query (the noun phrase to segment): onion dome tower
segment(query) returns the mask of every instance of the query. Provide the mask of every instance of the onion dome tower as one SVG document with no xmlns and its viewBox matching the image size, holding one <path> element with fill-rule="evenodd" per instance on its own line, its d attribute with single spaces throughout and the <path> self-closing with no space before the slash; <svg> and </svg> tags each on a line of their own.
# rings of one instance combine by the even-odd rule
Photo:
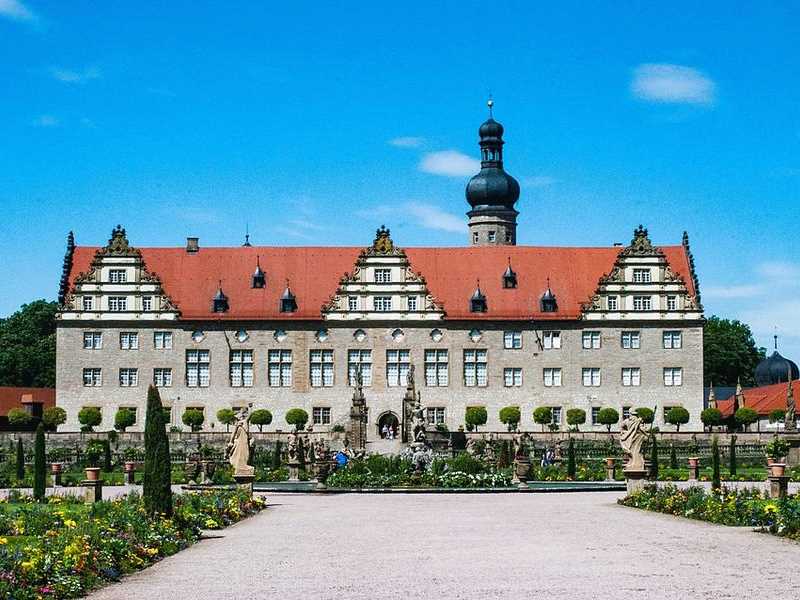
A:
<svg viewBox="0 0 800 600">
<path fill-rule="evenodd" d="M 516 245 L 516 220 L 518 213 L 514 206 L 520 195 L 519 183 L 510 175 L 505 172 L 503 166 L 503 126 L 493 119 L 493 102 L 490 98 L 487 104 L 489 108 L 489 118 L 479 128 L 481 155 L 481 171 L 470 179 L 466 188 L 466 198 L 471 207 L 469 213 L 470 245 Z"/>
<path fill-rule="evenodd" d="M 754 374 L 757 387 L 779 383 L 783 383 L 800 378 L 800 374 L 797 364 L 781 355 L 777 349 L 777 334 L 774 338 L 775 349 L 772 355 L 762 361 L 756 366 Z"/>
</svg>

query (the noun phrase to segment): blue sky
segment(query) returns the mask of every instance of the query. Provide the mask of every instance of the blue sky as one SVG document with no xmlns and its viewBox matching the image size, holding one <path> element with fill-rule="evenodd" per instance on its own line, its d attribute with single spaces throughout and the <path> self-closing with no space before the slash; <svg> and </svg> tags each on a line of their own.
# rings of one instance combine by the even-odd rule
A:
<svg viewBox="0 0 800 600">
<path fill-rule="evenodd" d="M 800 204 L 800 10 L 795 3 L 701 3 L 673 3 L 658 9 L 647 3 L 580 3 L 482 2 L 412 3 L 119 2 L 0 0 L 0 278 L 0 315 L 9 314 L 25 301 L 55 296 L 66 232 L 73 228 L 79 244 L 102 244 L 115 223 L 124 224 L 134 245 L 180 245 L 187 235 L 198 235 L 204 245 L 240 245 L 248 223 L 254 244 L 365 245 L 384 221 L 400 245 L 458 245 L 466 242 L 464 187 L 477 159 L 477 128 L 486 115 L 485 98 L 493 93 L 497 117 L 506 127 L 506 168 L 521 181 L 519 241 L 530 245 L 603 245 L 628 240 L 635 225 L 646 224 L 656 244 L 678 243 L 684 228 L 690 233 L 707 313 L 741 318 L 753 325 L 759 344 L 768 345 L 777 326 L 785 353 L 800 361 L 800 274 L 798 213 Z"/>
</svg>

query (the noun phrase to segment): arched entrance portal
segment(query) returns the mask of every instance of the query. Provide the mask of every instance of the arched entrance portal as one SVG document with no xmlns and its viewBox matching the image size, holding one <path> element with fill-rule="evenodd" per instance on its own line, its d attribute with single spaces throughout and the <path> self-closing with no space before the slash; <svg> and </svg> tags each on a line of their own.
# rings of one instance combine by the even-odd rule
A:
<svg viewBox="0 0 800 600">
<path fill-rule="evenodd" d="M 379 436 L 383 439 L 399 439 L 400 430 L 399 429 L 399 421 L 398 416 L 394 413 L 390 411 L 382 414 L 378 419 L 377 426 Z"/>
</svg>

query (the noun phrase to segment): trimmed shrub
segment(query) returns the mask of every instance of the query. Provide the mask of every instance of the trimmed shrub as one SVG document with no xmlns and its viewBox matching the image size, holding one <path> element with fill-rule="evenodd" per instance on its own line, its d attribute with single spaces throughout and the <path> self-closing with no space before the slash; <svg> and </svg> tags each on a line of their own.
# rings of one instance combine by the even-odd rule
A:
<svg viewBox="0 0 800 600">
<path fill-rule="evenodd" d="M 651 433 L 650 440 L 650 462 L 649 475 L 652 480 L 657 480 L 659 472 L 658 442 L 655 433 Z"/>
<path fill-rule="evenodd" d="M 676 452 L 675 447 L 673 442 L 670 447 L 670 468 L 673 469 L 678 469 L 678 465 Z"/>
<path fill-rule="evenodd" d="M 45 502 L 46 464 L 44 425 L 40 422 L 37 427 L 36 431 L 34 451 L 34 476 L 33 495 L 34 499 L 40 502 Z"/>
<path fill-rule="evenodd" d="M 567 424 L 574 427 L 576 431 L 579 429 L 579 426 L 585 424 L 586 420 L 586 411 L 582 409 L 578 408 L 572 408 L 567 410 L 566 416 Z"/>
<path fill-rule="evenodd" d="M 737 467 L 736 444 L 736 436 L 732 435 L 730 438 L 729 455 L 729 470 L 731 477 L 735 476 L 737 473 Z"/>
<path fill-rule="evenodd" d="M 93 431 L 93 428 L 100 425 L 102 421 L 102 415 L 100 409 L 97 407 L 84 407 L 79 411 L 78 416 L 79 423 L 82 425 L 82 430 L 89 432 Z"/>
<path fill-rule="evenodd" d="M 609 433 L 611 432 L 611 426 L 619 422 L 619 415 L 618 411 L 613 408 L 607 407 L 601 409 L 598 413 L 598 422 L 606 426 Z"/>
<path fill-rule="evenodd" d="M 552 424 L 553 415 L 552 408 L 547 406 L 536 407 L 533 412 L 533 416 L 534 422 L 542 426 L 542 431 L 544 431 L 546 425 Z"/>
<path fill-rule="evenodd" d="M 521 414 L 519 406 L 508 406 L 503 408 L 499 412 L 499 420 L 507 426 L 508 431 L 515 431 L 521 419 Z"/>
<path fill-rule="evenodd" d="M 646 424 L 651 424 L 654 422 L 655 414 L 654 410 L 647 407 L 640 407 L 634 410 L 634 414 L 642 420 Z"/>
<path fill-rule="evenodd" d="M 712 441 L 711 453 L 712 463 L 712 489 L 720 489 L 721 485 L 720 476 L 720 458 L 717 435 L 714 435 Z"/>
<path fill-rule="evenodd" d="M 136 419 L 135 412 L 127 408 L 119 408 L 115 415 L 115 422 L 114 426 L 116 430 L 123 432 L 130 426 L 134 425 Z"/>
<path fill-rule="evenodd" d="M 666 421 L 671 424 L 676 426 L 676 430 L 679 431 L 681 425 L 688 423 L 690 419 L 690 415 L 688 410 L 681 406 L 675 406 L 669 410 L 666 416 Z"/>
<path fill-rule="evenodd" d="M 150 385 L 148 389 L 144 440 L 145 444 L 145 457 L 143 479 L 143 499 L 146 511 L 151 515 L 162 514 L 172 516 L 171 463 L 168 438 L 163 417 L 163 409 L 159 393 L 156 387 Z"/>
<path fill-rule="evenodd" d="M 770 423 L 774 423 L 783 422 L 785 418 L 786 412 L 784 409 L 773 409 L 769 414 L 769 419 Z"/>
<path fill-rule="evenodd" d="M 226 432 L 229 431 L 230 425 L 236 422 L 236 416 L 234 411 L 230 408 L 224 408 L 217 411 L 216 416 L 218 421 L 222 424 L 226 426 Z"/>
<path fill-rule="evenodd" d="M 112 463 L 112 457 L 110 443 L 111 442 L 107 439 L 102 440 L 103 456 L 103 470 L 107 472 L 111 472 L 113 468 Z"/>
<path fill-rule="evenodd" d="M 574 443 L 574 441 L 571 437 L 569 440 L 567 452 L 567 477 L 571 480 L 575 480 L 576 474 L 576 461 Z"/>
<path fill-rule="evenodd" d="M 32 420 L 32 416 L 26 411 L 24 409 L 15 407 L 9 410 L 7 416 L 9 424 L 15 428 L 28 426 Z"/>
<path fill-rule="evenodd" d="M 204 422 L 204 411 L 194 408 L 187 408 L 182 415 L 182 422 L 191 429 L 192 432 L 196 432 L 200 430 Z M 162 421 L 163 423 L 163 416 Z"/>
<path fill-rule="evenodd" d="M 25 478 L 25 473 L 24 450 L 22 440 L 20 437 L 17 441 L 16 456 L 16 479 L 21 482 Z"/>
<path fill-rule="evenodd" d="M 465 423 L 468 431 L 477 431 L 478 427 L 486 424 L 488 416 L 485 406 L 467 406 L 465 412 Z"/>
<path fill-rule="evenodd" d="M 280 440 L 277 440 L 275 446 L 274 453 L 273 451 L 271 466 L 272 470 L 277 470 L 281 468 L 281 461 L 282 445 Z"/>
<path fill-rule="evenodd" d="M 43 412 L 42 420 L 47 428 L 54 430 L 60 425 L 65 423 L 67 415 L 65 410 L 60 407 L 56 406 L 47 408 Z"/>
<path fill-rule="evenodd" d="M 734 416 L 735 421 L 738 425 L 743 426 L 746 432 L 750 425 L 758 420 L 758 414 L 756 410 L 748 407 L 742 407 L 737 410 Z"/>
<path fill-rule="evenodd" d="M 293 408 L 288 410 L 285 416 L 286 423 L 295 427 L 295 431 L 299 431 L 303 429 L 308 421 L 309 415 L 303 408 Z"/>
<path fill-rule="evenodd" d="M 258 426 L 260 432 L 263 432 L 263 426 L 271 424 L 273 417 L 272 413 L 266 409 L 257 409 L 250 414 L 249 420 L 251 424 Z"/>
<path fill-rule="evenodd" d="M 721 424 L 723 419 L 722 413 L 719 409 L 715 408 L 706 408 L 701 413 L 701 420 L 705 427 L 711 428 L 717 426 Z"/>
</svg>

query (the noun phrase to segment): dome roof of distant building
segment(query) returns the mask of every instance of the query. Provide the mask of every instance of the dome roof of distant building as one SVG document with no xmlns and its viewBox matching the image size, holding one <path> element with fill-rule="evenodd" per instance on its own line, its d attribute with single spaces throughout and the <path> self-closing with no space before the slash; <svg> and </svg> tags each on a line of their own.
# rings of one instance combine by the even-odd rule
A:
<svg viewBox="0 0 800 600">
<path fill-rule="evenodd" d="M 800 372 L 796 363 L 784 357 L 776 350 L 769 357 L 763 360 L 756 366 L 754 374 L 757 386 L 761 386 L 788 382 L 790 376 L 792 380 L 800 378 Z"/>
</svg>

